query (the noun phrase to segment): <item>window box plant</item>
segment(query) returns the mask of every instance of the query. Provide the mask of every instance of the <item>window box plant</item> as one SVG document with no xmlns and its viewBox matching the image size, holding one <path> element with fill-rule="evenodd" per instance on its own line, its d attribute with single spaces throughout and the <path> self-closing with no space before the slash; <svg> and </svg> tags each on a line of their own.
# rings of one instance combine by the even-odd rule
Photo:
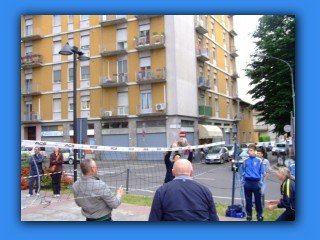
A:
<svg viewBox="0 0 320 240">
<path fill-rule="evenodd" d="M 146 40 L 146 45 L 149 45 L 150 44 L 150 40 Z"/>
<path fill-rule="evenodd" d="M 158 40 L 154 43 L 156 44 L 160 44 L 160 41 Z"/>
<path fill-rule="evenodd" d="M 153 32 L 153 34 L 154 38 L 156 36 L 158 36 L 158 32 Z"/>
<path fill-rule="evenodd" d="M 165 36 L 165 32 L 163 30 L 161 33 L 162 38 L 163 37 Z"/>
</svg>

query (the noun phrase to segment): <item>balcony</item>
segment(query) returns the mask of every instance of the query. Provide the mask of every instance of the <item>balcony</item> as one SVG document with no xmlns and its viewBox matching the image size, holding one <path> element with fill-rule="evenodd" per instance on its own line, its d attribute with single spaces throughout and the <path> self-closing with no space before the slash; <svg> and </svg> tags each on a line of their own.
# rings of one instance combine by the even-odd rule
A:
<svg viewBox="0 0 320 240">
<path fill-rule="evenodd" d="M 238 57 L 239 55 L 237 53 L 237 48 L 236 50 L 235 46 L 232 46 L 230 50 L 230 55 L 233 57 Z"/>
<path fill-rule="evenodd" d="M 157 103 L 153 105 L 153 107 L 148 106 L 144 105 L 144 107 L 141 105 L 137 105 L 136 108 L 136 115 L 141 116 L 162 116 L 167 114 L 167 110 L 168 104 L 166 103 Z"/>
<path fill-rule="evenodd" d="M 160 68 L 156 69 L 152 69 L 136 71 L 135 76 L 135 81 L 139 84 L 144 84 L 160 82 L 165 82 L 166 80 L 166 73 L 165 68 Z"/>
<path fill-rule="evenodd" d="M 239 78 L 239 76 L 237 72 L 235 70 L 231 75 L 232 78 Z"/>
<path fill-rule="evenodd" d="M 208 33 L 208 29 L 204 27 L 203 21 L 201 20 L 199 21 L 195 20 L 195 28 L 197 32 L 203 35 L 204 34 Z"/>
<path fill-rule="evenodd" d="M 100 108 L 100 115 L 102 119 L 119 118 L 127 118 L 129 114 L 128 113 L 128 106 L 118 106 L 114 107 L 104 107 Z"/>
<path fill-rule="evenodd" d="M 100 15 L 99 18 L 99 22 L 101 26 L 105 26 L 114 25 L 121 23 L 126 23 L 127 21 L 127 15 Z"/>
<path fill-rule="evenodd" d="M 163 34 L 159 35 L 153 35 L 150 39 L 149 36 L 143 36 L 143 35 L 138 38 L 135 37 L 134 39 L 135 43 L 135 47 L 137 51 L 142 51 L 155 49 L 164 48 L 165 46 L 165 35 Z"/>
<path fill-rule="evenodd" d="M 204 62 L 210 60 L 209 49 L 202 46 L 198 46 L 198 48 L 196 50 L 196 56 L 198 60 Z"/>
<path fill-rule="evenodd" d="M 244 114 L 242 113 L 236 113 L 234 117 L 234 121 L 237 122 L 242 121 L 244 118 Z"/>
<path fill-rule="evenodd" d="M 42 91 L 42 85 L 37 83 L 30 83 L 32 84 L 28 84 L 24 86 L 22 84 L 21 89 L 21 95 L 25 96 L 30 95 L 40 95 Z"/>
<path fill-rule="evenodd" d="M 162 15 L 134 15 L 136 19 L 137 18 L 139 20 L 141 20 L 154 17 L 160 16 Z"/>
<path fill-rule="evenodd" d="M 32 54 L 30 55 L 26 55 L 28 56 L 21 57 L 21 68 L 25 69 L 28 68 L 41 67 L 42 65 L 42 55 L 38 54 Z"/>
<path fill-rule="evenodd" d="M 202 118 L 208 118 L 212 117 L 212 107 L 208 106 L 201 105 L 200 107 L 199 105 L 199 117 Z"/>
<path fill-rule="evenodd" d="M 126 86 L 128 81 L 128 74 L 126 73 L 113 73 L 111 77 L 105 76 L 100 76 L 100 86 L 103 88 L 108 88 L 122 86 Z"/>
<path fill-rule="evenodd" d="M 228 32 L 234 37 L 238 35 L 237 34 L 233 29 Z"/>
<path fill-rule="evenodd" d="M 198 78 L 198 88 L 201 89 L 205 90 L 207 89 L 211 89 L 211 81 L 208 77 L 208 79 L 206 79 L 202 76 Z"/>
<path fill-rule="evenodd" d="M 238 93 L 234 93 L 236 94 L 233 94 L 232 98 L 234 99 L 232 100 L 240 100 L 239 94 Z"/>
<path fill-rule="evenodd" d="M 117 42 L 113 42 L 102 44 L 100 44 L 99 48 L 99 52 L 102 57 L 115 55 L 126 54 L 127 52 L 127 41 L 119 41 Z"/>
<path fill-rule="evenodd" d="M 26 42 L 26 41 L 30 41 L 40 39 L 44 38 L 43 37 L 43 32 L 42 28 L 38 27 L 27 26 L 25 30 L 21 31 L 21 41 Z"/>
<path fill-rule="evenodd" d="M 268 126 L 266 125 L 254 125 L 254 130 L 255 132 L 264 131 L 268 131 Z"/>
<path fill-rule="evenodd" d="M 35 112 L 31 111 L 32 112 L 24 112 L 22 115 L 21 122 L 25 123 L 28 122 L 40 122 L 42 119 L 41 114 L 39 112 Z"/>
</svg>

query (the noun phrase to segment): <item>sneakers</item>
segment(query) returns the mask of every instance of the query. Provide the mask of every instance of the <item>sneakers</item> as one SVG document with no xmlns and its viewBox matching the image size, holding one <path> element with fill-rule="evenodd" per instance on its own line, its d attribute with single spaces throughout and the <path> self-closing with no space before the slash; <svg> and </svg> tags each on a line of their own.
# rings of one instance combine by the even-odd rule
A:
<svg viewBox="0 0 320 240">
<path fill-rule="evenodd" d="M 257 216 L 257 220 L 259 221 L 263 221 L 264 217 L 263 219 L 263 216 Z"/>
<path fill-rule="evenodd" d="M 60 194 L 55 194 L 54 197 L 60 197 Z"/>
<path fill-rule="evenodd" d="M 40 193 L 37 193 L 36 196 L 40 196 Z"/>
<path fill-rule="evenodd" d="M 26 197 L 28 198 L 32 196 L 31 194 L 27 194 Z"/>
<path fill-rule="evenodd" d="M 247 216 L 247 221 L 252 221 L 252 216 Z"/>
</svg>

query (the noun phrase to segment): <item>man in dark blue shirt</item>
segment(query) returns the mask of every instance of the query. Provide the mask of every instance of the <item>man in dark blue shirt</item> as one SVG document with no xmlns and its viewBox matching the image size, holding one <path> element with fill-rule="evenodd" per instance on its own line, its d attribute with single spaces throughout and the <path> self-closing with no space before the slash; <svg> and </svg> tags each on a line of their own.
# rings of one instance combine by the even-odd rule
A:
<svg viewBox="0 0 320 240">
<path fill-rule="evenodd" d="M 175 178 L 170 182 L 160 187 L 155 194 L 149 217 L 149 221 L 219 221 L 212 195 L 208 188 L 192 180 L 193 169 L 190 161 L 184 159 L 180 159 L 175 162 L 172 173 Z"/>
</svg>

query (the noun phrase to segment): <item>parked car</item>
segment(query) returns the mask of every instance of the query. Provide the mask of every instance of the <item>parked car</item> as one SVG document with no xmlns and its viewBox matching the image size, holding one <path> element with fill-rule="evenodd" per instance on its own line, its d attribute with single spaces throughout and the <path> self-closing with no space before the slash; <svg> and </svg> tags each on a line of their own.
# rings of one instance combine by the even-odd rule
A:
<svg viewBox="0 0 320 240">
<path fill-rule="evenodd" d="M 279 143 L 275 144 L 275 148 L 274 146 L 272 150 L 272 155 L 277 155 L 279 153 L 285 155 L 289 155 L 289 148 L 283 143 Z"/>
<path fill-rule="evenodd" d="M 270 142 L 270 144 L 267 148 L 268 153 L 269 151 L 273 151 L 272 150 L 275 145 L 275 142 Z"/>
<path fill-rule="evenodd" d="M 240 143 L 240 148 L 243 150 L 248 150 L 248 146 L 253 143 L 242 143 L 241 145 Z"/>
<path fill-rule="evenodd" d="M 31 147 L 26 146 L 22 146 L 21 149 L 21 155 L 24 154 L 26 154 L 30 159 L 30 156 L 34 154 L 34 150 L 35 146 L 29 146 Z M 40 149 L 40 153 L 44 155 L 45 159 L 46 158 L 48 157 L 46 151 L 45 147 L 39 147 Z"/>
<path fill-rule="evenodd" d="M 260 142 L 256 143 L 257 150 L 258 149 L 260 148 L 263 147 L 263 144 L 265 146 L 267 151 L 268 151 L 268 147 L 272 144 L 269 142 Z"/>
<path fill-rule="evenodd" d="M 248 157 L 249 157 L 248 150 L 242 150 L 239 156 L 239 164 L 243 164 L 243 160 Z M 235 161 L 235 159 L 232 159 L 231 162 L 231 172 L 233 169 L 233 165 Z"/>
<path fill-rule="evenodd" d="M 210 148 L 206 157 L 206 162 L 207 164 L 216 162 L 220 162 L 222 164 L 226 162 L 224 161 L 228 161 L 229 153 L 228 154 L 228 149 L 225 147 L 213 147 L 211 148 Z"/>
<path fill-rule="evenodd" d="M 71 165 L 73 164 L 74 160 L 74 154 L 72 149 L 68 148 L 62 148 L 60 149 L 62 154 L 63 154 L 64 159 L 63 163 L 67 163 Z M 77 163 L 80 163 L 79 157 L 77 157 Z M 77 156 L 79 156 L 78 153 Z"/>
<path fill-rule="evenodd" d="M 229 156 L 228 161 L 230 161 L 233 157 L 234 159 L 234 144 L 232 145 L 225 145 L 225 146 L 228 150 Z M 238 150 L 240 148 L 238 144 Z"/>
</svg>

